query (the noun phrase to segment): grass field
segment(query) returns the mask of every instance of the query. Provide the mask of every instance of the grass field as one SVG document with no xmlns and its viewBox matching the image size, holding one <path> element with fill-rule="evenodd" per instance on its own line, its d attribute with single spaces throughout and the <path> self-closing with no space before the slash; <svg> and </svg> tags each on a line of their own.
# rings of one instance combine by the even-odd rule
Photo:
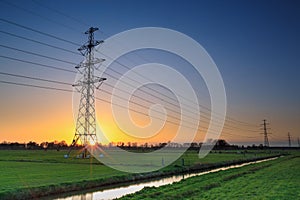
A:
<svg viewBox="0 0 300 200">
<path fill-rule="evenodd" d="M 16 198 L 28 195 L 34 197 L 35 193 L 40 189 L 45 190 L 61 188 L 61 193 L 70 190 L 70 187 L 64 191 L 65 187 L 73 184 L 74 190 L 79 185 L 85 187 L 92 187 L 89 183 L 94 181 L 95 186 L 98 182 L 107 183 L 117 182 L 131 176 L 130 174 L 112 169 L 102 164 L 98 161 L 94 159 L 66 159 L 62 156 L 67 152 L 61 151 L 23 150 L 24 151 L 13 150 L 0 150 L 0 167 L 1 171 L 0 182 L 0 199 L 9 197 Z M 174 170 L 178 170 L 178 167 L 187 168 L 198 164 L 221 163 L 225 163 L 229 161 L 235 161 L 270 155 L 269 153 L 261 152 L 249 152 L 244 154 L 234 151 L 223 151 L 211 153 L 203 159 L 199 159 L 196 151 L 187 151 L 183 156 L 171 165 L 164 168 L 160 171 L 165 172 Z M 183 157 L 185 161 L 185 167 L 181 166 L 181 160 Z"/>
<path fill-rule="evenodd" d="M 194 177 L 175 183 L 157 188 L 153 187 L 144 189 L 134 194 L 128 195 L 122 198 L 122 200 L 131 199 L 300 199 L 300 152 L 295 155 L 281 157 L 275 160 L 246 166 L 240 168 L 232 169 Z"/>
</svg>

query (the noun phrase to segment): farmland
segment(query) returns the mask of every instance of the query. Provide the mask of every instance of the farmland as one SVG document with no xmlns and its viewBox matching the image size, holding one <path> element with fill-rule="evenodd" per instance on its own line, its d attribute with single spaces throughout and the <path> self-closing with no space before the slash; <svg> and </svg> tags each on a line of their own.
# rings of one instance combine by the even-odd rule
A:
<svg viewBox="0 0 300 200">
<path fill-rule="evenodd" d="M 194 177 L 180 181 L 171 185 L 162 186 L 158 188 L 152 187 L 145 188 L 142 190 L 134 194 L 128 195 L 122 198 L 123 200 L 130 199 L 181 199 L 300 199 L 300 187 L 299 183 L 300 173 L 300 153 L 293 155 L 281 157 L 275 160 L 251 165 L 240 168 L 232 169 Z"/>
<path fill-rule="evenodd" d="M 22 150 L 2 150 L 0 153 L 0 167 L 1 171 L 0 182 L 0 198 L 6 198 L 35 197 L 61 192 L 67 192 L 85 188 L 90 188 L 114 184 L 120 182 L 126 182 L 136 180 L 136 174 L 130 174 L 112 169 L 102 164 L 98 161 L 94 159 L 66 159 L 62 156 L 67 152 L 63 151 Z M 168 173 L 177 173 L 179 168 L 181 172 L 196 166 L 200 166 L 217 167 L 213 164 L 225 165 L 229 163 L 258 158 L 276 154 L 274 153 L 259 151 L 243 153 L 235 151 L 219 151 L 211 153 L 203 159 L 199 159 L 196 151 L 187 151 L 183 156 L 171 165 L 161 169 L 158 173 L 159 176 Z M 186 161 L 183 167 L 181 161 L 182 157 Z M 149 177 L 152 177 L 150 173 Z"/>
</svg>

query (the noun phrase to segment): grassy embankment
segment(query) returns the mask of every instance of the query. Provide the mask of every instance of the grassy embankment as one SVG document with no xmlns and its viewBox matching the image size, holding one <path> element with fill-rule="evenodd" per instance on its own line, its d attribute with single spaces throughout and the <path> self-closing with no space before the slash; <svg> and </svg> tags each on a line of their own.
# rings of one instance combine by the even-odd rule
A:
<svg viewBox="0 0 300 200">
<path fill-rule="evenodd" d="M 144 188 L 144 189 L 134 194 L 128 195 L 122 198 L 122 200 L 131 199 L 273 199 L 300 199 L 300 152 L 287 156 L 278 158 L 278 159 L 246 166 L 239 168 L 222 171 L 194 177 L 175 183 L 157 188 L 153 187 Z"/>
<path fill-rule="evenodd" d="M 73 191 L 114 184 L 121 182 L 128 182 L 140 179 L 187 171 L 193 168 L 198 170 L 205 166 L 203 169 L 212 168 L 221 165 L 225 165 L 234 162 L 242 162 L 243 160 L 254 159 L 259 157 L 270 156 L 270 153 L 260 152 L 249 152 L 245 154 L 238 153 L 235 151 L 230 151 L 218 153 L 212 153 L 204 158 L 199 160 L 198 156 L 196 151 L 187 151 L 182 157 L 185 161 L 185 166 L 181 166 L 181 158 L 171 165 L 164 168 L 158 172 L 150 173 L 141 177 L 137 174 L 130 174 L 112 169 L 100 163 L 94 159 L 64 159 L 63 156 L 66 152 L 62 151 L 33 151 L 29 150 L 19 151 L 14 151 L 2 150 L 0 153 L 0 167 L 1 171 L 0 182 L 0 199 L 16 199 L 32 197 L 38 197 L 44 195 L 54 194 Z"/>
</svg>

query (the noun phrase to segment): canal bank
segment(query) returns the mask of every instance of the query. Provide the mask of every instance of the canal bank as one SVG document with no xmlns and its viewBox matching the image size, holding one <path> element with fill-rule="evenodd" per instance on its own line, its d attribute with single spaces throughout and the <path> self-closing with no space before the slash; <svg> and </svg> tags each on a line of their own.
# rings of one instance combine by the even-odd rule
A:
<svg viewBox="0 0 300 200">
<path fill-rule="evenodd" d="M 140 191 L 145 188 L 154 187 L 158 188 L 161 186 L 172 184 L 180 181 L 184 179 L 188 179 L 195 176 L 199 176 L 215 172 L 228 170 L 229 169 L 239 168 L 245 166 L 277 159 L 278 157 L 256 161 L 248 162 L 242 164 L 238 164 L 232 165 L 225 167 L 221 167 L 206 171 L 202 172 L 197 172 L 186 174 L 179 175 L 175 175 L 163 178 L 153 180 L 139 181 L 136 183 L 132 183 L 129 185 L 122 185 L 113 188 L 101 189 L 98 191 L 93 190 L 89 191 L 84 191 L 80 194 L 76 194 L 55 198 L 55 200 L 65 200 L 78 199 L 101 200 L 108 200 L 120 198 L 124 196 L 129 194 L 133 194 Z"/>
<path fill-rule="evenodd" d="M 188 174 L 198 172 L 202 172 L 217 168 L 246 163 L 249 162 L 271 158 L 280 156 L 279 154 L 261 157 L 254 158 L 250 158 L 242 160 L 228 161 L 219 163 L 203 164 L 194 165 L 189 167 L 179 167 L 171 171 L 162 171 L 154 172 L 143 174 L 131 174 L 125 175 L 86 181 L 72 182 L 40 187 L 16 190 L 11 193 L 7 193 L 1 196 L 1 199 L 28 199 L 45 197 L 54 198 L 54 195 L 60 194 L 68 196 L 69 193 L 74 192 L 76 193 L 80 191 L 91 189 L 95 189 L 100 190 L 106 188 L 110 188 L 117 187 L 121 184 L 128 184 L 135 183 L 139 181 L 143 181 L 150 180 L 159 179 L 170 176 Z"/>
</svg>

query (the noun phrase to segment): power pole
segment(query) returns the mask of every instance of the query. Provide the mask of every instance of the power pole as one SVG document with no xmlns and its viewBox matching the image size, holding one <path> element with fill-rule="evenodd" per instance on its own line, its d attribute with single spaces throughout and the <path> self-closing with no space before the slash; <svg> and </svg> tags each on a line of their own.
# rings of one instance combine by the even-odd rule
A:
<svg viewBox="0 0 300 200">
<path fill-rule="evenodd" d="M 288 133 L 288 139 L 289 147 L 291 147 L 291 137 L 289 131 Z"/>
<path fill-rule="evenodd" d="M 79 72 L 81 76 L 77 82 L 72 86 L 77 88 L 76 89 L 81 95 L 78 113 L 75 134 L 72 142 L 71 147 L 67 155 L 68 157 L 73 147 L 77 144 L 79 139 L 84 148 L 81 158 L 87 158 L 87 148 L 89 145 L 93 145 L 97 143 L 96 129 L 95 106 L 95 95 L 94 97 L 95 87 L 97 90 L 106 78 L 102 78 L 94 76 L 95 64 L 100 63 L 105 60 L 101 59 L 94 58 L 94 47 L 102 43 L 104 41 L 98 41 L 94 40 L 94 32 L 98 30 L 98 28 L 91 27 L 84 33 L 88 35 L 88 42 L 82 46 L 78 49 L 85 58 L 85 60 L 75 67 Z"/>
<path fill-rule="evenodd" d="M 263 127 L 264 133 L 261 134 L 264 134 L 264 145 L 265 147 L 269 147 L 268 134 L 271 134 L 267 132 L 268 128 L 267 129 L 267 125 L 269 125 L 269 123 L 266 123 L 266 119 L 264 119 L 263 122 L 263 124 L 261 124 Z"/>
<path fill-rule="evenodd" d="M 300 141 L 298 136 L 298 147 L 300 147 Z"/>
</svg>

